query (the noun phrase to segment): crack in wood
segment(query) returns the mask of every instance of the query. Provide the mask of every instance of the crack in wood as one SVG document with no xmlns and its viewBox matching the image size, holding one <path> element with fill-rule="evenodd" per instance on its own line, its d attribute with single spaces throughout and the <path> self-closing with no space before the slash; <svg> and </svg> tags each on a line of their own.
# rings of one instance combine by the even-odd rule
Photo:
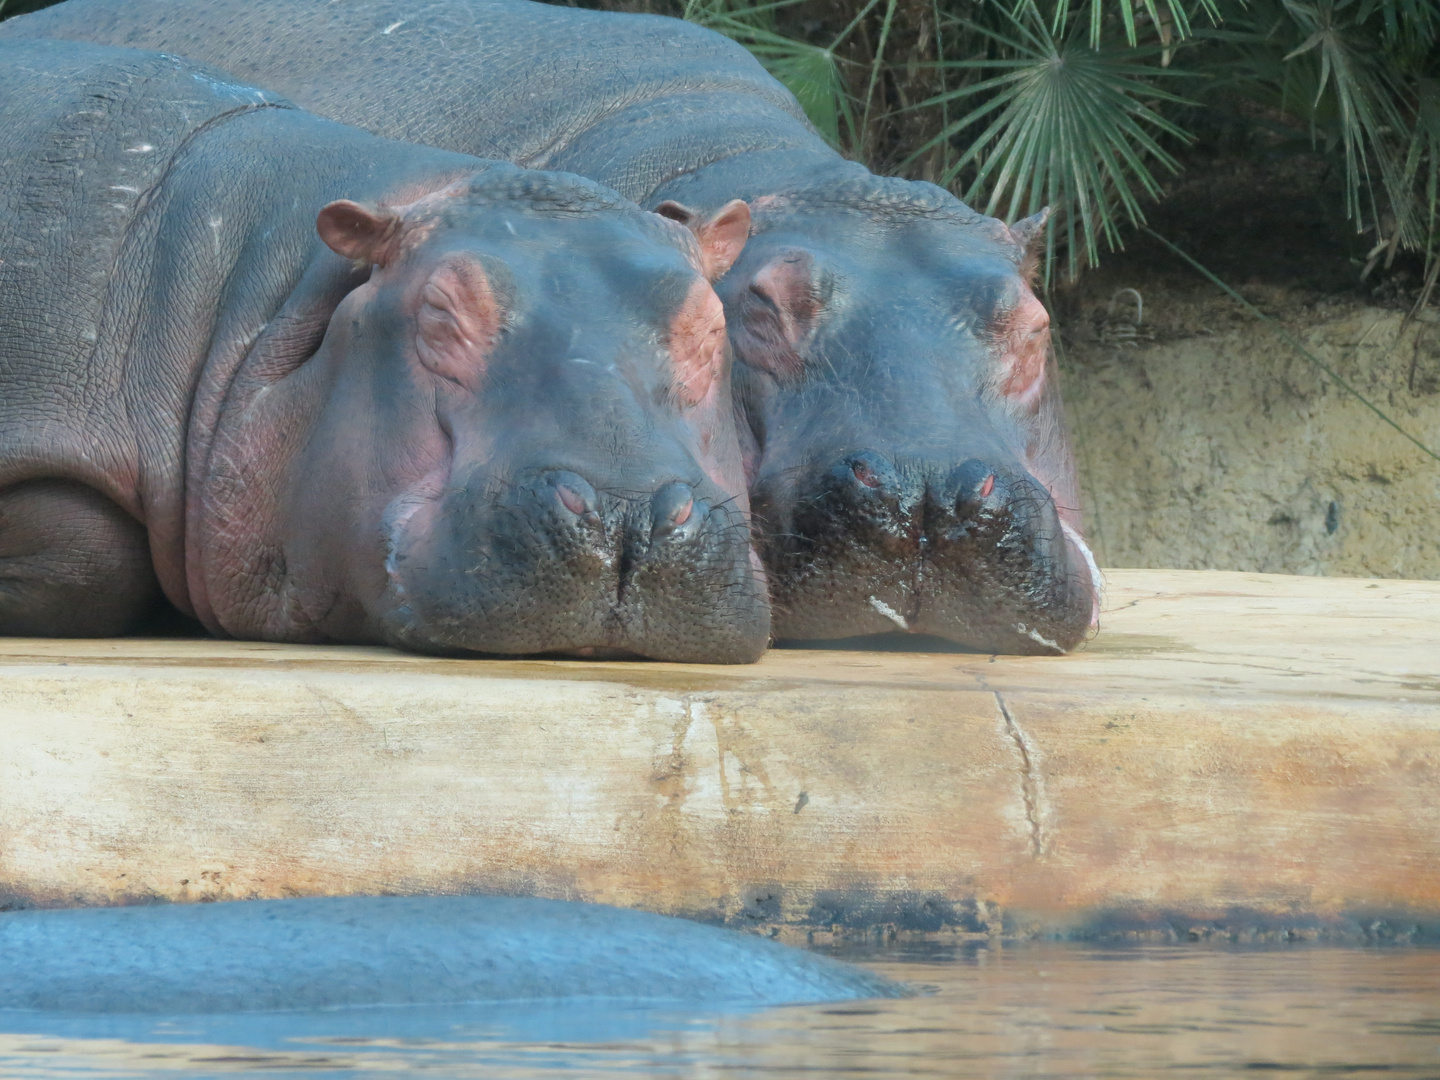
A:
<svg viewBox="0 0 1440 1080">
<path fill-rule="evenodd" d="M 1016 722 L 999 691 L 992 691 L 1005 724 L 1007 733 L 1017 748 L 1021 761 L 1021 793 L 1027 821 L 1029 825 L 1031 854 L 1037 860 L 1043 853 L 1043 839 L 1039 811 L 1039 785 L 1034 769 L 1034 758 L 1027 737 Z"/>
</svg>

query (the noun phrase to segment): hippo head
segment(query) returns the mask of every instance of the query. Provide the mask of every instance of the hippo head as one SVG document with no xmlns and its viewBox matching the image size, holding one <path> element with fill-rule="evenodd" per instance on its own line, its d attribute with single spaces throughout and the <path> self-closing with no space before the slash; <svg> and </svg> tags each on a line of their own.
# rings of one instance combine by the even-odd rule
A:
<svg viewBox="0 0 1440 1080">
<path fill-rule="evenodd" d="M 1057 653 L 1075 646 L 1093 623 L 1099 577 L 1080 533 L 1075 481 L 1060 409 L 1045 309 L 1028 286 L 1035 219 L 1012 228 L 976 213 L 936 186 L 864 175 L 837 184 L 754 199 L 750 242 L 719 286 L 736 354 L 736 400 L 759 543 L 770 578 L 775 632 L 780 638 L 815 639 L 904 630 L 937 635 L 986 651 Z"/>
<path fill-rule="evenodd" d="M 190 589 L 198 613 L 213 628 L 239 635 L 307 641 L 383 641 L 427 652 L 634 654 L 660 659 L 751 662 L 769 642 L 766 585 L 750 543 L 743 467 L 734 433 L 723 310 L 705 274 L 720 274 L 744 245 L 750 215 L 741 201 L 700 237 L 581 178 L 497 166 L 419 197 L 401 195 L 375 205 L 339 200 L 318 212 L 317 280 L 338 266 L 351 276 L 327 307 L 295 301 L 270 325 L 314 328 L 258 342 L 228 392 L 197 484 L 187 539 Z"/>
</svg>

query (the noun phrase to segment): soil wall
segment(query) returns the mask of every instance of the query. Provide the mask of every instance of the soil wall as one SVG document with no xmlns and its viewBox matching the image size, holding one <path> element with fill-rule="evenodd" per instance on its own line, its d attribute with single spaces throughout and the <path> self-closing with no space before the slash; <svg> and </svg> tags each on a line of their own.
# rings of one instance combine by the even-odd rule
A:
<svg viewBox="0 0 1440 1080">
<path fill-rule="evenodd" d="M 1060 304 L 1059 339 L 1068 418 L 1075 440 L 1089 533 L 1102 566 L 1213 569 L 1318 575 L 1440 578 L 1440 464 L 1412 445 L 1238 304 L 1201 279 L 1146 273 L 1143 265 L 1103 272 Z M 1401 334 L 1404 311 L 1352 296 L 1328 297 L 1256 283 L 1241 290 L 1260 309 L 1279 318 L 1318 357 L 1428 447 L 1440 449 L 1440 325 L 1415 321 Z"/>
</svg>

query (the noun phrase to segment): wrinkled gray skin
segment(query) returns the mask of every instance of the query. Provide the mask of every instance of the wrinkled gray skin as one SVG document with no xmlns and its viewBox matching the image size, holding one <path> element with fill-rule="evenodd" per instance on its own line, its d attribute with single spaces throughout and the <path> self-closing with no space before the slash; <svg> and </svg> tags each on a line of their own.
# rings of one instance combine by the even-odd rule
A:
<svg viewBox="0 0 1440 1080">
<path fill-rule="evenodd" d="M 474 897 L 348 897 L 0 913 L 0 1009 L 104 1013 L 187 1014 L 562 999 L 621 999 L 635 1002 L 763 1005 L 901 996 L 905 988 L 880 975 L 750 935 L 642 912 L 553 900 Z"/>
<path fill-rule="evenodd" d="M 0 41 L 0 634 L 87 635 L 123 632 L 155 602 L 156 588 L 219 635 L 293 641 L 381 641 L 433 652 L 619 649 L 663 660 L 754 661 L 769 639 L 765 587 L 747 537 L 744 477 L 733 429 L 720 306 L 701 271 L 707 253 L 689 230 L 587 181 L 390 141 L 308 115 L 274 96 L 173 56 L 63 42 Z"/>
<path fill-rule="evenodd" d="M 677 20 L 553 7 L 516 0 L 248 0 L 69 0 L 0 26 L 0 35 L 44 34 L 160 48 L 213 62 L 327 115 L 387 136 L 590 176 L 649 207 L 675 200 L 674 215 L 701 223 L 733 197 L 752 202 L 753 239 L 719 286 L 736 355 L 735 384 L 751 493 L 781 638 L 834 637 L 906 628 L 994 651 L 1050 652 L 1073 647 L 1093 622 L 1099 580 L 1080 534 L 1073 471 L 1048 349 L 1048 319 L 1027 285 L 1026 249 L 1037 223 L 1007 229 L 931 185 L 880 178 L 836 155 L 811 129 L 794 99 L 737 44 Z"/>
</svg>

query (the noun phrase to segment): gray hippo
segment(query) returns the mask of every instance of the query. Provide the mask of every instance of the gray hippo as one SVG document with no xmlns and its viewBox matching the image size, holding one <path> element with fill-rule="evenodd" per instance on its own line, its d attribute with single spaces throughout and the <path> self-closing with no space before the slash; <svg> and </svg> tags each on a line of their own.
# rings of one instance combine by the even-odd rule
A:
<svg viewBox="0 0 1440 1080">
<path fill-rule="evenodd" d="M 1048 317 L 1028 285 L 1036 218 L 1007 229 L 930 184 L 879 177 L 834 152 L 811 128 L 796 100 L 741 47 L 716 34 L 676 20 L 505 0 L 246 0 L 72 0 L 0 25 L 0 36 L 44 35 L 163 49 L 211 62 L 329 117 L 394 138 L 585 175 L 700 229 L 737 197 L 750 202 L 754 215 L 750 243 L 719 285 L 737 358 L 734 381 L 745 467 L 780 638 L 826 638 L 902 629 L 937 634 L 985 651 L 1058 652 L 1081 641 L 1096 615 L 1099 574 L 1080 534 L 1075 481 L 1049 349 Z"/>
<path fill-rule="evenodd" d="M 769 640 L 765 581 L 749 542 L 743 468 L 733 424 L 722 308 L 704 273 L 719 275 L 744 245 L 749 213 L 737 202 L 698 234 L 577 176 L 547 174 L 380 138 L 306 113 L 278 97 L 176 56 L 60 41 L 0 41 L 0 634 L 101 635 L 124 631 L 154 602 L 157 588 L 218 635 L 302 642 L 385 642 L 426 651 L 503 653 L 611 649 L 667 660 L 755 661 Z"/>
<path fill-rule="evenodd" d="M 675 918 L 603 906 L 529 898 L 430 896 L 321 898 L 0 913 L 0 1030 L 34 1031 L 34 1011 L 80 1014 L 208 1014 L 263 1010 L 330 1010 L 361 1007 L 549 1000 L 758 1005 L 900 996 L 906 988 L 878 974 L 750 935 Z M 371 1013 L 371 1031 L 387 1022 Z"/>
</svg>

